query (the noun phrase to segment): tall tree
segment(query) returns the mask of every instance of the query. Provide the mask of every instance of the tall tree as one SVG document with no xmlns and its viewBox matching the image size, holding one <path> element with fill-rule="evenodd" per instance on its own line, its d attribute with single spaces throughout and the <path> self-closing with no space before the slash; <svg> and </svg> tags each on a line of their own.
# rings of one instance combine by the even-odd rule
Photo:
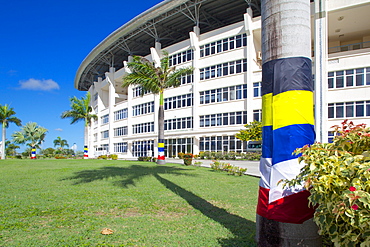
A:
<svg viewBox="0 0 370 247">
<path fill-rule="evenodd" d="M 17 125 L 17 126 L 21 126 L 21 120 L 14 116 L 16 114 L 12 107 L 6 104 L 4 106 L 0 104 L 0 121 L 2 124 L 2 136 L 1 155 L 1 159 L 5 159 L 6 157 L 5 149 L 6 135 L 6 128 L 8 128 L 9 124 L 9 123 L 13 123 Z"/>
<path fill-rule="evenodd" d="M 85 97 L 81 97 L 81 99 L 79 99 L 75 96 L 71 98 L 70 99 L 70 104 L 71 110 L 64 111 L 61 115 L 61 118 L 65 119 L 66 118 L 70 118 L 71 120 L 71 125 L 80 121 L 84 121 L 84 148 L 85 152 L 84 157 L 88 159 L 88 128 L 91 124 L 91 119 L 97 120 L 97 117 L 98 118 L 96 114 L 92 114 L 92 108 L 90 105 L 91 96 L 89 92 L 88 92 Z"/>
<path fill-rule="evenodd" d="M 64 146 L 69 147 L 68 142 L 67 144 L 67 140 L 63 139 L 62 138 L 58 136 L 53 142 L 54 143 L 54 147 L 55 147 L 59 146 L 62 150 Z"/>
<path fill-rule="evenodd" d="M 163 56 L 158 67 L 152 62 L 140 56 L 134 56 L 132 62 L 127 63 L 127 67 L 132 71 L 123 78 L 123 88 L 131 85 L 142 86 L 142 95 L 145 91 L 157 94 L 159 94 L 158 125 L 158 155 L 157 164 L 165 164 L 164 149 L 164 90 L 173 87 L 177 87 L 181 85 L 181 77 L 192 73 L 193 68 L 189 67 L 176 69 L 176 66 L 169 66 L 169 57 L 167 52 L 163 52 Z"/>
<path fill-rule="evenodd" d="M 31 147 L 32 149 L 32 154 L 31 158 L 35 158 L 35 152 L 36 148 L 40 148 L 40 146 L 44 141 L 46 134 L 48 130 L 44 127 L 38 126 L 38 124 L 34 122 L 28 122 L 27 124 L 22 127 L 20 131 L 14 132 L 12 135 L 14 143 L 19 144 L 25 144 Z"/>
</svg>

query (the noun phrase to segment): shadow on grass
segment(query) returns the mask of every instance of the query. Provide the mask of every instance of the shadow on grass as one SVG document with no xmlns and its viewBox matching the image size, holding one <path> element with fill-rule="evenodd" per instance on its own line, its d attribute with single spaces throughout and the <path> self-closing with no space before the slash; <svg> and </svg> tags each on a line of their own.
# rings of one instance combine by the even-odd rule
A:
<svg viewBox="0 0 370 247">
<path fill-rule="evenodd" d="M 171 166 L 154 166 L 132 165 L 127 167 L 121 167 L 109 166 L 91 170 L 85 170 L 77 172 L 72 176 L 62 180 L 74 180 L 74 185 L 93 182 L 93 181 L 111 178 L 118 178 L 118 181 L 114 182 L 115 185 L 126 188 L 130 185 L 134 186 L 142 179 L 147 176 L 153 176 L 168 189 L 185 200 L 195 209 L 200 211 L 205 216 L 219 223 L 231 232 L 235 237 L 224 239 L 219 239 L 220 246 L 228 247 L 241 246 L 256 246 L 254 239 L 256 226 L 255 223 L 239 216 L 229 213 L 225 209 L 215 206 L 206 200 L 160 176 L 160 174 L 166 174 L 179 175 L 194 176 L 194 175 L 186 173 L 187 169 Z"/>
<path fill-rule="evenodd" d="M 160 166 L 156 165 L 151 167 L 150 166 L 136 165 L 132 165 L 127 167 L 119 167 L 111 166 L 103 167 L 98 169 L 90 170 L 84 170 L 77 172 L 72 176 L 62 180 L 74 180 L 74 185 L 93 182 L 93 181 L 106 179 L 111 178 L 122 178 L 122 180 L 116 181 L 114 183 L 115 185 L 120 186 L 126 188 L 130 185 L 135 186 L 137 182 L 147 176 L 151 176 L 159 174 L 167 174 L 180 175 L 195 176 L 183 172 L 189 170 L 181 168 L 170 166 Z"/>
<path fill-rule="evenodd" d="M 199 210 L 202 214 L 215 221 L 219 223 L 229 230 L 234 236 L 233 238 L 223 239 L 219 239 L 220 246 L 255 246 L 255 241 L 254 239 L 256 226 L 255 222 L 250 221 L 237 215 L 232 214 L 226 211 L 225 209 L 215 206 L 209 202 L 202 198 L 189 191 L 162 177 L 157 174 L 153 175 L 167 188 L 188 202 L 194 209 Z"/>
</svg>

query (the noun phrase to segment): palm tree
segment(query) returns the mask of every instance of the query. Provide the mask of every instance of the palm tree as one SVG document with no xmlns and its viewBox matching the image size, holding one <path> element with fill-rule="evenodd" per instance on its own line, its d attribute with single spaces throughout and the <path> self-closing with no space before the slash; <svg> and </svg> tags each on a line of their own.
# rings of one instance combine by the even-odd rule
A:
<svg viewBox="0 0 370 247">
<path fill-rule="evenodd" d="M 96 114 L 91 114 L 92 110 L 92 108 L 90 105 L 90 101 L 91 97 L 89 92 L 88 92 L 85 97 L 81 97 L 81 99 L 79 99 L 75 96 L 71 98 L 70 99 L 71 105 L 70 103 L 71 109 L 71 110 L 64 111 L 61 116 L 61 118 L 70 118 L 71 120 L 71 124 L 73 124 L 82 120 L 84 121 L 84 152 L 85 150 L 84 158 L 88 158 L 88 152 L 87 154 L 88 146 L 88 126 L 90 126 L 91 122 L 92 119 L 97 120 L 97 117 L 98 118 Z"/>
<path fill-rule="evenodd" d="M 0 104 L 0 121 L 2 124 L 2 136 L 1 155 L 1 159 L 5 159 L 6 157 L 5 151 L 6 133 L 6 128 L 8 128 L 9 124 L 9 123 L 13 123 L 17 125 L 17 126 L 21 126 L 21 120 L 16 117 L 12 116 L 16 114 L 12 107 L 6 104 L 4 106 Z"/>
<path fill-rule="evenodd" d="M 62 150 L 64 146 L 69 147 L 68 142 L 67 144 L 67 140 L 63 139 L 62 138 L 58 136 L 53 142 L 54 143 L 54 147 L 59 146 L 60 146 L 60 147 Z"/>
<path fill-rule="evenodd" d="M 181 85 L 181 76 L 192 74 L 193 68 L 189 67 L 177 69 L 175 66 L 171 67 L 169 65 L 169 57 L 167 52 L 163 52 L 163 58 L 161 58 L 159 67 L 156 67 L 154 63 L 140 56 L 134 56 L 132 62 L 127 63 L 127 67 L 132 71 L 123 78 L 123 87 L 126 87 L 130 85 L 138 85 L 142 87 L 142 94 L 146 91 L 156 94 L 159 94 L 158 125 L 158 157 L 157 164 L 165 164 L 164 149 L 164 96 L 163 94 L 165 89 L 173 87 L 177 87 Z"/>
<path fill-rule="evenodd" d="M 19 144 L 25 144 L 31 147 L 32 151 L 32 154 L 31 158 L 34 159 L 36 154 L 36 148 L 40 148 L 40 146 L 44 140 L 47 132 L 48 131 L 45 127 L 38 126 L 38 124 L 34 122 L 29 122 L 25 126 L 24 125 L 20 131 L 14 132 L 12 136 L 13 138 L 14 143 Z"/>
</svg>

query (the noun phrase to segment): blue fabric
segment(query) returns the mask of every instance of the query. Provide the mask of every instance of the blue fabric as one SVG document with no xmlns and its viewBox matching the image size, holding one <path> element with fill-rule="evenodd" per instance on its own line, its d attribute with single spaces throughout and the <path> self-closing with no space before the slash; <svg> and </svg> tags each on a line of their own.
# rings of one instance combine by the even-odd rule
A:
<svg viewBox="0 0 370 247">
<path fill-rule="evenodd" d="M 309 124 L 300 124 L 296 125 L 292 125 L 273 130 L 272 136 L 273 140 L 272 161 L 272 165 L 276 164 L 280 162 L 296 158 L 300 155 L 293 155 L 292 153 L 298 148 L 300 148 L 307 144 L 311 144 L 314 142 L 315 138 L 314 126 Z"/>
</svg>

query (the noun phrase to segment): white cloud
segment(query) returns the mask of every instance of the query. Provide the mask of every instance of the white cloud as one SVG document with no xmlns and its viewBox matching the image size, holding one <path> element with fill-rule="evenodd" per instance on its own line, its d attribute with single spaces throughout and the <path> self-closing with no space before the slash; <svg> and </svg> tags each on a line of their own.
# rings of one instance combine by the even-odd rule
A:
<svg viewBox="0 0 370 247">
<path fill-rule="evenodd" d="M 31 78 L 31 79 L 26 80 L 22 81 L 19 82 L 20 86 L 19 89 L 32 90 L 50 91 L 55 89 L 57 90 L 60 88 L 58 84 L 59 83 L 57 83 L 51 79 L 46 80 L 44 79 L 40 80 Z"/>
<path fill-rule="evenodd" d="M 60 131 L 60 132 L 64 130 L 60 128 L 56 128 L 58 129 L 55 129 L 55 131 Z"/>
</svg>

